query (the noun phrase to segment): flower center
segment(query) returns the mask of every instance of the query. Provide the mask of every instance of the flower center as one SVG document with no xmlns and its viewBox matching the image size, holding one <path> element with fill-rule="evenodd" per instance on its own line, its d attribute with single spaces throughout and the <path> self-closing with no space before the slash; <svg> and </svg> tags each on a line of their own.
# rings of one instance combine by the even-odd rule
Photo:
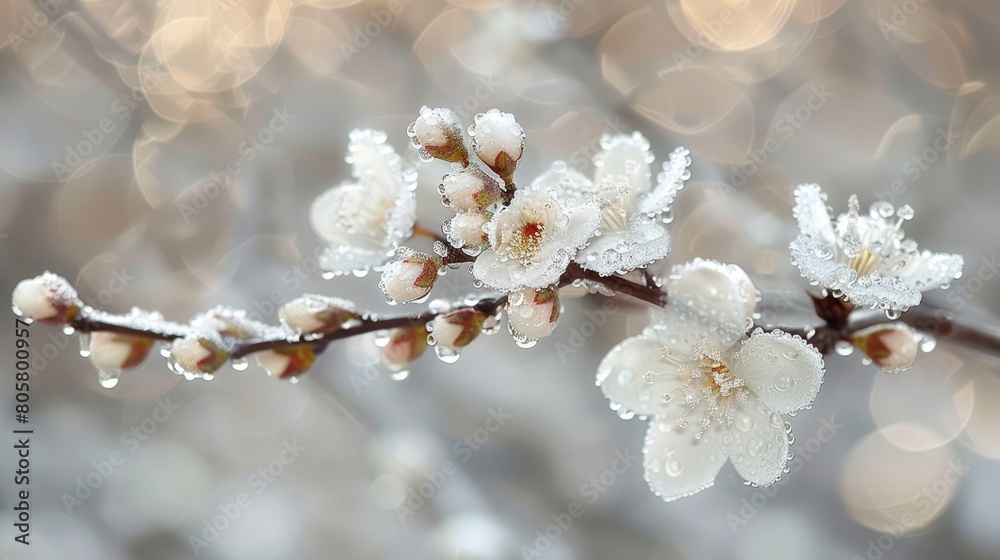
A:
<svg viewBox="0 0 1000 560">
<path fill-rule="evenodd" d="M 523 223 L 522 225 L 512 232 L 505 247 L 505 252 L 509 257 L 513 258 L 526 266 L 532 263 L 534 258 L 539 251 L 542 245 L 544 237 L 545 227 L 544 223 L 531 221 Z"/>
<path fill-rule="evenodd" d="M 860 253 L 849 260 L 849 266 L 857 273 L 859 277 L 867 275 L 877 270 L 882 260 L 879 255 L 872 253 L 869 249 L 865 248 Z"/>
<path fill-rule="evenodd" d="M 681 406 L 687 408 L 677 423 L 682 428 L 688 427 L 688 414 L 696 409 L 701 414 L 695 439 L 700 439 L 714 421 L 725 427 L 732 425 L 738 405 L 747 401 L 748 393 L 744 380 L 736 376 L 722 360 L 718 352 L 707 353 L 699 352 L 690 360 L 678 360 L 672 356 L 670 350 L 665 347 L 660 349 L 662 357 L 677 366 L 679 374 L 686 377 L 686 381 L 672 392 L 664 395 L 664 401 L 673 401 L 677 396 Z M 647 372 L 646 380 L 652 382 L 655 378 L 655 372 Z"/>
</svg>

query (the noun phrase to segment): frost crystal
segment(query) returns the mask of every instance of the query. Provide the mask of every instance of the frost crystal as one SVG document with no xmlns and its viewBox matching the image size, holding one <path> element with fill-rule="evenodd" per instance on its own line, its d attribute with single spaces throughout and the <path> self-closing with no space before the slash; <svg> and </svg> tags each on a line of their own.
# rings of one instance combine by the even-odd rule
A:
<svg viewBox="0 0 1000 560">
<path fill-rule="evenodd" d="M 709 488 L 728 457 L 742 477 L 754 485 L 768 485 L 779 479 L 788 461 L 790 428 L 780 416 L 809 406 L 817 393 L 825 372 L 820 352 L 799 337 L 776 331 L 767 333 L 759 329 L 746 336 L 756 301 L 756 292 L 745 273 L 736 266 L 701 260 L 676 267 L 666 285 L 672 301 L 667 310 L 654 315 L 652 327 L 613 348 L 598 367 L 597 383 L 622 417 L 652 416 L 644 447 L 645 478 L 654 492 L 669 502 Z"/>
<path fill-rule="evenodd" d="M 907 205 L 896 209 L 889 203 L 882 201 L 873 204 L 867 216 L 860 214 L 857 196 L 851 196 L 848 211 L 834 220 L 826 204 L 827 197 L 816 184 L 798 186 L 795 191 L 796 204 L 793 213 L 797 219 L 801 233 L 790 245 L 791 259 L 805 278 L 858 305 L 887 310 L 887 314 L 895 315 L 919 304 L 922 292 L 940 287 L 945 289 L 949 282 L 961 276 L 964 259 L 959 255 L 934 253 L 928 251 L 918 252 L 916 241 L 906 239 L 901 224 L 914 216 L 913 209 Z"/>
<path fill-rule="evenodd" d="M 413 190 L 416 185 L 416 173 L 404 164 L 391 146 L 386 143 L 384 132 L 369 130 L 355 130 L 350 133 L 350 139 L 346 161 L 351 164 L 354 181 L 345 182 L 328 190 L 315 200 L 310 211 L 310 222 L 317 235 L 330 246 L 319 259 L 324 269 L 333 274 L 345 274 L 351 272 L 366 272 L 387 262 L 401 242 L 410 236 L 416 219 L 416 210 Z"/>
</svg>

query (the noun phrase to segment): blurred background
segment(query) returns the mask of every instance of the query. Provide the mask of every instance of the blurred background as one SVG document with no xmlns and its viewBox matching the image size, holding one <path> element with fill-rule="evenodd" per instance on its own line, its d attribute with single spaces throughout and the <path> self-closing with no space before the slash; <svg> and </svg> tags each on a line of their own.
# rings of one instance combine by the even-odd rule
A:
<svg viewBox="0 0 1000 560">
<path fill-rule="evenodd" d="M 153 307 L 178 322 L 217 304 L 233 305 L 274 323 L 276 307 L 306 291 L 346 297 L 369 309 L 390 313 L 373 277 L 323 280 L 315 259 L 320 243 L 307 226 L 307 207 L 319 193 L 350 175 L 343 159 L 349 129 L 382 128 L 399 151 L 416 163 L 404 131 L 423 105 L 453 107 L 465 121 L 493 106 L 514 113 L 527 132 L 527 148 L 517 178 L 523 184 L 558 158 L 589 174 L 601 134 L 641 130 L 661 158 L 679 144 L 692 149 L 693 175 L 675 209 L 673 265 L 700 256 L 740 263 L 764 292 L 763 322 L 806 324 L 805 283 L 788 263 L 786 246 L 796 233 L 790 211 L 794 184 L 820 182 L 838 212 L 855 191 L 865 207 L 878 198 L 917 209 L 907 231 L 926 249 L 965 254 L 965 277 L 927 299 L 960 314 L 994 321 L 1000 305 L 996 262 L 1000 232 L 1000 3 L 990 0 L 580 0 L 542 1 L 162 0 L 1 0 L 0 9 L 0 275 L 7 294 L 19 280 L 50 270 L 70 278 L 86 302 L 114 312 Z M 253 364 L 245 373 L 226 369 L 212 382 L 184 382 L 157 355 L 106 391 L 73 337 L 41 325 L 32 325 L 32 545 L 13 543 L 12 478 L 3 477 L 0 556 L 16 559 L 229 559 L 345 558 L 470 559 L 876 559 L 1000 558 L 1000 380 L 997 360 L 941 342 L 907 373 L 886 376 L 854 356 L 830 357 L 826 382 L 814 407 L 792 419 L 796 439 L 791 473 L 770 489 L 747 488 L 727 465 L 711 490 L 667 505 L 648 491 L 638 458 L 647 423 L 617 419 L 593 382 L 596 365 L 610 347 L 644 326 L 645 310 L 632 301 L 568 298 L 560 330 L 530 350 L 519 349 L 505 333 L 478 341 L 452 366 L 427 355 L 401 380 L 372 365 L 370 339 L 335 343 L 299 384 L 274 381 Z M 422 222 L 434 228 L 447 214 L 433 189 L 446 167 L 427 163 L 417 192 Z M 435 295 L 458 298 L 472 289 L 464 268 L 440 281 Z M 13 328 L 0 333 L 0 360 L 14 364 Z M 12 419 L 14 399 L 6 384 L 0 414 Z M 10 444 L 4 444 L 4 472 L 15 464 Z"/>
</svg>

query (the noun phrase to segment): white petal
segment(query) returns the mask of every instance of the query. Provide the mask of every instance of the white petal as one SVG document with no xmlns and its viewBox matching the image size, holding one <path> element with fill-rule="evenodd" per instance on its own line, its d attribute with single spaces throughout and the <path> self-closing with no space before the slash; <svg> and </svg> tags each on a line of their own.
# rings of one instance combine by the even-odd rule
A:
<svg viewBox="0 0 1000 560">
<path fill-rule="evenodd" d="M 620 404 L 623 412 L 631 412 L 645 416 L 665 413 L 678 405 L 672 404 L 668 405 L 664 395 L 672 392 L 684 383 L 684 378 L 678 371 L 677 364 L 672 360 L 667 360 L 663 354 L 664 345 L 656 338 L 644 334 L 626 339 L 613 348 L 603 359 L 598 368 L 597 383 L 616 409 Z M 670 349 L 674 354 L 687 356 L 685 349 Z M 646 375 L 649 371 L 655 374 L 647 382 Z"/>
<path fill-rule="evenodd" d="M 807 234 L 801 234 L 789 244 L 791 263 L 799 268 L 800 274 L 810 282 L 834 289 L 839 289 L 839 286 L 849 283 L 856 278 L 856 272 L 852 277 L 850 267 L 833 259 L 834 251 L 833 244 Z"/>
<path fill-rule="evenodd" d="M 919 304 L 921 300 L 921 293 L 898 278 L 892 277 L 884 277 L 877 273 L 860 277 L 856 282 L 842 288 L 845 298 L 858 306 L 891 310 L 904 311 Z"/>
<path fill-rule="evenodd" d="M 328 248 L 319 255 L 319 263 L 322 269 L 331 273 L 341 275 L 356 271 L 365 270 L 383 265 L 390 260 L 394 252 L 388 249 L 384 251 L 357 250 L 346 247 Z"/>
<path fill-rule="evenodd" d="M 555 197 L 575 205 L 576 201 L 589 201 L 594 198 L 595 194 L 594 184 L 585 176 L 574 169 L 568 167 L 564 161 L 554 161 L 549 168 L 537 177 L 527 189 L 534 191 L 554 193 Z"/>
<path fill-rule="evenodd" d="M 685 148 L 677 147 L 663 164 L 663 170 L 657 175 L 657 185 L 652 191 L 640 199 L 636 214 L 658 214 L 666 211 L 673 202 L 677 192 L 683 188 L 685 182 L 690 176 L 689 166 L 691 162 L 689 151 Z"/>
<path fill-rule="evenodd" d="M 733 374 L 743 379 L 748 387 L 769 407 L 782 414 L 798 410 L 812 404 L 822 382 L 825 370 L 822 356 L 815 348 L 800 337 L 777 331 L 767 333 L 758 328 L 743 344 L 733 359 Z"/>
<path fill-rule="evenodd" d="M 663 415 L 655 417 L 650 423 L 644 443 L 644 455 L 645 479 L 654 493 L 668 502 L 694 494 L 712 486 L 717 475 L 726 460 L 726 455 L 723 451 L 721 432 L 712 428 L 699 439 L 694 438 L 698 428 L 698 409 L 693 410 L 689 415 L 687 428 L 681 428 L 678 422 L 685 409 L 679 406 L 674 406 Z"/>
<path fill-rule="evenodd" d="M 361 182 L 370 181 L 387 190 L 401 195 L 403 190 L 410 190 L 415 186 L 416 174 L 410 169 L 404 166 L 401 159 L 395 151 L 386 141 L 385 132 L 367 129 L 356 129 L 351 131 L 349 135 L 348 154 L 346 160 L 352 167 L 352 175 Z"/>
<path fill-rule="evenodd" d="M 750 395 L 746 403 L 739 404 L 732 425 L 722 436 L 724 448 L 738 473 L 746 480 L 756 485 L 765 486 L 773 483 L 779 479 L 788 460 L 789 440 L 783 419 L 756 397 Z"/>
<path fill-rule="evenodd" d="M 479 255 L 473 265 L 472 272 L 474 277 L 489 287 L 502 292 L 512 292 L 523 286 L 512 278 L 512 269 L 516 267 L 520 270 L 519 275 L 523 276 L 524 267 L 514 259 L 510 259 L 505 262 L 501 262 L 499 255 L 492 250 L 486 249 Z"/>
<path fill-rule="evenodd" d="M 738 266 L 705 259 L 696 259 L 688 263 L 674 267 L 666 285 L 669 302 L 669 313 L 688 325 L 699 325 L 701 331 L 716 339 L 721 346 L 729 346 L 745 334 L 757 300 L 757 293 L 748 275 Z"/>
<path fill-rule="evenodd" d="M 912 287 L 922 292 L 938 288 L 949 283 L 955 279 L 961 277 L 964 264 L 963 256 L 955 254 L 935 253 L 925 251 L 910 262 L 898 275 Z"/>
<path fill-rule="evenodd" d="M 585 244 L 596 232 L 601 219 L 601 213 L 598 207 L 592 204 L 573 207 L 566 210 L 569 220 L 560 242 L 562 246 L 574 251 Z"/>
<path fill-rule="evenodd" d="M 601 144 L 604 149 L 593 157 L 593 162 L 596 168 L 594 182 L 598 185 L 612 185 L 622 182 L 626 184 L 629 196 L 636 197 L 649 192 L 651 181 L 650 163 L 655 159 L 649 149 L 649 141 L 638 132 L 629 135 L 607 135 L 601 138 Z"/>
<path fill-rule="evenodd" d="M 585 268 L 598 272 L 602 276 L 609 276 L 613 274 L 622 274 L 647 265 L 668 255 L 671 247 L 670 237 L 665 228 L 656 223 L 648 222 L 632 225 L 628 230 L 604 233 L 600 236 L 593 238 L 586 248 L 575 259 Z"/>
<path fill-rule="evenodd" d="M 835 240 L 834 228 L 832 223 L 826 195 L 817 184 L 804 184 L 798 186 L 794 192 L 796 202 L 793 211 L 793 216 L 797 218 L 801 234 L 810 235 L 829 244 L 833 244 Z"/>
</svg>

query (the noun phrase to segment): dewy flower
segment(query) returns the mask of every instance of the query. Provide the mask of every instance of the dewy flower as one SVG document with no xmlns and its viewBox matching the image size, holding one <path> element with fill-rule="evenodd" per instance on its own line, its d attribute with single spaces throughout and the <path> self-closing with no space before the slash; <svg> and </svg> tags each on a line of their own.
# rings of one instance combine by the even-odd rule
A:
<svg viewBox="0 0 1000 560">
<path fill-rule="evenodd" d="M 790 429 L 781 416 L 809 406 L 818 392 L 824 373 L 822 355 L 802 338 L 778 331 L 768 332 L 757 329 L 746 335 L 757 299 L 756 291 L 746 273 L 738 267 L 705 260 L 697 260 L 674 268 L 665 285 L 671 299 L 668 309 L 657 313 L 650 328 L 614 347 L 599 365 L 597 381 L 614 408 L 626 418 L 634 414 L 652 417 L 644 445 L 645 477 L 652 490 L 668 502 L 709 488 L 728 457 L 743 478 L 755 485 L 768 485 L 779 479 L 788 460 Z"/>
<path fill-rule="evenodd" d="M 306 345 L 297 345 L 289 347 L 263 351 L 253 354 L 259 366 L 265 370 L 270 376 L 282 379 L 298 376 L 308 370 L 315 361 L 316 355 L 313 347 Z"/>
<path fill-rule="evenodd" d="M 686 148 L 676 148 L 664 163 L 655 186 L 652 185 L 650 167 L 655 157 L 649 150 L 649 141 L 636 131 L 631 135 L 606 135 L 600 140 L 603 151 L 596 154 L 593 160 L 596 169 L 594 183 L 597 195 L 610 201 L 603 211 L 600 233 L 576 259 L 581 265 L 602 275 L 623 274 L 665 257 L 670 251 L 670 237 L 661 222 L 690 173 L 687 169 L 691 161 Z"/>
<path fill-rule="evenodd" d="M 860 349 L 876 364 L 880 366 L 885 373 L 895 373 L 904 371 L 913 365 L 918 354 L 918 342 L 916 333 L 908 326 L 897 322 L 876 325 L 853 334 L 850 341 Z"/>
<path fill-rule="evenodd" d="M 451 353 L 455 353 L 458 349 L 468 345 L 480 334 L 487 318 L 485 314 L 471 308 L 464 308 L 438 315 L 428 325 L 428 330 L 431 334 L 429 341 L 433 342 L 439 354 L 441 349 L 445 349 Z"/>
<path fill-rule="evenodd" d="M 316 199 L 310 210 L 310 222 L 317 235 L 330 246 L 319 259 L 324 269 L 333 274 L 343 274 L 353 271 L 365 271 L 382 265 L 389 260 L 401 242 L 411 236 L 416 217 L 415 200 L 413 190 L 416 185 L 416 172 L 406 166 L 386 140 L 384 132 L 369 130 L 355 130 L 350 133 L 347 162 L 351 164 L 354 181 L 343 183 L 325 192 Z"/>
<path fill-rule="evenodd" d="M 510 294 L 507 303 L 509 332 L 515 340 L 523 343 L 537 340 L 551 335 L 555 329 L 561 310 L 557 285 L 541 289 L 526 288 Z"/>
<path fill-rule="evenodd" d="M 472 147 L 479 158 L 507 184 L 512 184 L 514 172 L 523 152 L 525 137 L 523 129 L 516 121 L 512 114 L 499 111 L 497 108 L 474 116 L 474 124 L 469 127 L 469 134 L 472 138 Z"/>
<path fill-rule="evenodd" d="M 921 292 L 945 286 L 962 275 L 963 259 L 960 255 L 933 253 L 929 251 L 919 252 L 915 241 L 906 238 L 900 226 L 915 214 L 908 204 L 896 209 L 889 203 L 882 201 L 873 204 L 867 216 L 860 215 L 858 198 L 854 195 L 850 196 L 848 212 L 833 219 L 826 203 L 827 198 L 818 185 L 809 184 L 796 187 L 794 214 L 798 221 L 801 234 L 790 245 L 792 262 L 810 282 L 831 290 L 833 294 L 857 305 L 883 309 L 890 318 L 896 318 L 902 312 L 921 303 Z"/>
<path fill-rule="evenodd" d="M 352 302 L 339 298 L 313 294 L 306 294 L 289 302 L 281 307 L 278 312 L 279 319 L 288 329 L 296 333 L 302 333 L 333 332 L 360 323 L 360 315 Z"/>
<path fill-rule="evenodd" d="M 428 345 L 428 332 L 424 324 L 414 327 L 404 327 L 391 330 L 387 335 L 381 350 L 380 358 L 383 364 L 392 371 L 397 372 L 403 370 L 423 353 Z"/>
<path fill-rule="evenodd" d="M 133 369 L 142 363 L 148 354 L 154 342 L 152 338 L 148 337 L 105 331 L 97 331 L 90 334 L 89 341 L 89 356 L 94 365 L 102 370 L 119 371 Z"/>
<path fill-rule="evenodd" d="M 30 320 L 35 320 L 45 323 L 59 324 L 68 322 L 74 318 L 81 309 L 82 304 L 75 290 L 63 277 L 47 272 L 37 277 L 21 281 L 15 287 L 12 294 L 12 308 L 16 314 Z"/>
<path fill-rule="evenodd" d="M 600 219 L 600 209 L 596 202 L 580 198 L 562 198 L 556 189 L 534 184 L 517 190 L 511 203 L 497 211 L 484 227 L 490 247 L 479 255 L 473 266 L 473 274 L 481 282 L 499 291 L 512 292 L 525 287 L 544 288 L 556 283 L 580 247 L 584 246 L 597 229 Z"/>
<path fill-rule="evenodd" d="M 420 150 L 421 159 L 429 160 L 435 158 L 448 162 L 468 162 L 468 155 L 464 143 L 462 128 L 457 115 L 452 110 L 445 108 L 431 108 L 424 106 L 421 110 L 418 119 L 408 127 L 407 133 L 413 145 Z"/>
</svg>

